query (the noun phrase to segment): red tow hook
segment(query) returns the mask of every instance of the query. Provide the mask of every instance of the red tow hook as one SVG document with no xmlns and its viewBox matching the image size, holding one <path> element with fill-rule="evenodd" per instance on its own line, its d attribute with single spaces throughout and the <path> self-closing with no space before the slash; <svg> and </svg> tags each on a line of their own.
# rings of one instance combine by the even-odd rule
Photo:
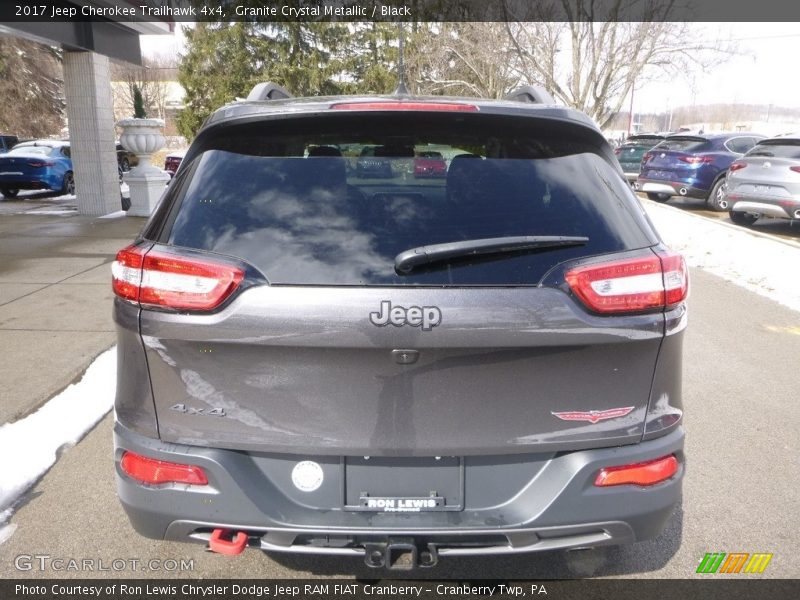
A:
<svg viewBox="0 0 800 600">
<path fill-rule="evenodd" d="M 248 539 L 248 535 L 243 532 L 237 532 L 233 538 L 234 532 L 226 529 L 214 529 L 209 540 L 209 545 L 208 549 L 213 552 L 228 555 L 237 555 L 242 553 L 247 545 Z"/>
</svg>

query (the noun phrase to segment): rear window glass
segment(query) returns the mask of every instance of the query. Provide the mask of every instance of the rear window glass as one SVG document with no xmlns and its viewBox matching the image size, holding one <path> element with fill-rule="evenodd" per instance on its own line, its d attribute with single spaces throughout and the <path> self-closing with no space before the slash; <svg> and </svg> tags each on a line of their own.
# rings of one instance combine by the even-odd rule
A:
<svg viewBox="0 0 800 600">
<path fill-rule="evenodd" d="M 307 285 L 535 285 L 557 263 L 574 258 L 645 247 L 653 244 L 634 216 L 636 201 L 614 168 L 588 143 L 564 141 L 570 136 L 525 138 L 510 124 L 507 138 L 497 128 L 429 126 L 420 118 L 403 123 L 365 125 L 362 135 L 350 127 L 324 132 L 281 136 L 272 132 L 249 129 L 205 141 L 173 190 L 178 208 L 161 242 L 238 257 L 258 268 L 272 284 Z M 394 256 L 409 249 L 434 244 L 499 236 L 588 236 L 589 242 L 582 246 L 529 252 L 478 260 L 461 259 L 402 274 L 395 273 Z M 415 157 L 440 155 L 448 167 L 437 176 L 417 177 Z M 364 168 L 364 156 L 381 157 L 377 168 Z"/>
<path fill-rule="evenodd" d="M 49 155 L 52 150 L 52 147 L 46 146 L 17 146 L 13 148 L 7 153 L 14 155 L 25 155 L 36 154 L 45 156 Z"/>
<path fill-rule="evenodd" d="M 793 141 L 769 142 L 758 144 L 747 153 L 746 157 L 769 157 L 793 159 L 800 159 L 800 140 Z"/>
<path fill-rule="evenodd" d="M 710 148 L 710 142 L 707 140 L 702 138 L 688 137 L 681 137 L 679 138 L 670 138 L 659 143 L 656 148 L 660 150 L 691 152 L 696 152 L 703 151 Z"/>
<path fill-rule="evenodd" d="M 626 142 L 626 145 L 630 144 L 644 146 L 653 146 L 661 142 L 665 138 L 659 137 L 640 137 L 630 136 Z"/>
</svg>

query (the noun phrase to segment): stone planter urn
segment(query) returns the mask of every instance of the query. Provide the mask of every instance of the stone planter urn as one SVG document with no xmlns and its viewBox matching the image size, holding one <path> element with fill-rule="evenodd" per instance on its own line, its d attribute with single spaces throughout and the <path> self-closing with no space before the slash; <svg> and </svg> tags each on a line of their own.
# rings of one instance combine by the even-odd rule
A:
<svg viewBox="0 0 800 600">
<path fill-rule="evenodd" d="M 163 134 L 164 122 L 160 119 L 138 118 L 122 119 L 116 124 L 123 129 L 120 142 L 125 149 L 135 154 L 139 160 L 138 165 L 130 171 L 124 175 L 124 182 L 129 186 L 131 206 L 127 212 L 128 216 L 150 216 L 155 208 L 164 192 L 166 184 L 169 180 L 169 174 L 151 164 L 151 155 L 165 147 L 166 140 Z"/>
</svg>

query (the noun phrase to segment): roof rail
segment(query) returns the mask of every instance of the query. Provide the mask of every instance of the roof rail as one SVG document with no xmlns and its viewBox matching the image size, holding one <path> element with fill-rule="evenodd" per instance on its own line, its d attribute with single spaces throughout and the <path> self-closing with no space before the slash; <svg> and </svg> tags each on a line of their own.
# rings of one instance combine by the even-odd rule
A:
<svg viewBox="0 0 800 600">
<path fill-rule="evenodd" d="M 513 101 L 542 104 L 555 104 L 555 98 L 541 86 L 535 85 L 527 85 L 515 89 L 505 96 L 504 99 Z"/>
<path fill-rule="evenodd" d="M 263 82 L 258 84 L 252 89 L 247 98 L 248 101 L 261 101 L 282 99 L 294 97 L 286 89 L 272 82 Z"/>
</svg>

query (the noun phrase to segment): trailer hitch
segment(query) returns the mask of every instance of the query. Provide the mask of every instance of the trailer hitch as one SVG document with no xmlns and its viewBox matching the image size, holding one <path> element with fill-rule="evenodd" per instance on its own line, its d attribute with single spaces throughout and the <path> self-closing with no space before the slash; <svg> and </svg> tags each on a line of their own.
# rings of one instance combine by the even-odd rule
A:
<svg viewBox="0 0 800 600">
<path fill-rule="evenodd" d="M 410 570 L 416 567 L 426 568 L 435 566 L 438 561 L 438 553 L 435 545 L 430 543 L 424 544 L 417 543 L 413 538 L 407 537 L 390 538 L 385 542 L 368 543 L 364 544 L 366 565 L 373 568 L 380 568 L 384 567 L 393 570 Z"/>
</svg>

